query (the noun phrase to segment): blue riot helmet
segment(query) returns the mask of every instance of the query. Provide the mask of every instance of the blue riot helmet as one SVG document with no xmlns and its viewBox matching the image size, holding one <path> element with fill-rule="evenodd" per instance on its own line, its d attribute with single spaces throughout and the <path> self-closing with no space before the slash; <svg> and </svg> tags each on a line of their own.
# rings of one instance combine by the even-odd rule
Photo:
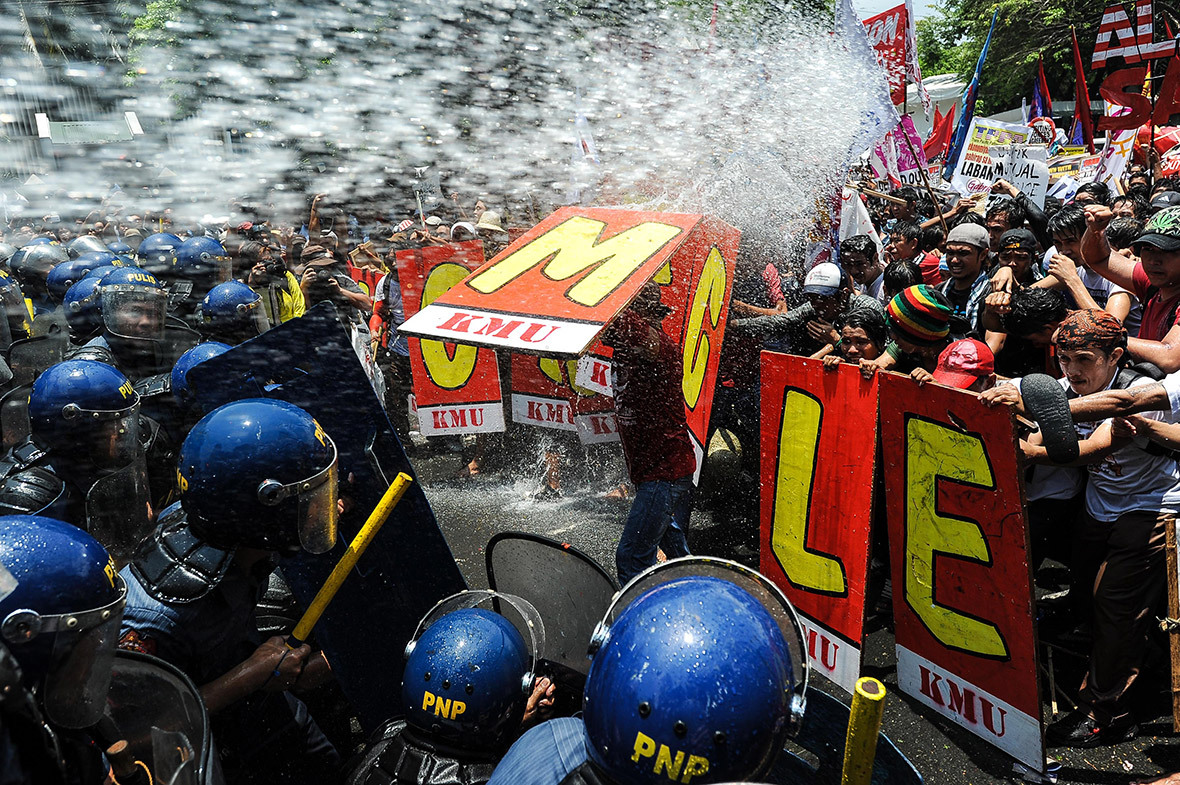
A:
<svg viewBox="0 0 1180 785">
<path fill-rule="evenodd" d="M 401 698 L 408 724 L 431 740 L 466 749 L 490 752 L 505 750 L 518 735 L 528 696 L 533 686 L 535 664 L 544 647 L 544 627 L 534 606 L 518 596 L 486 591 L 465 591 L 443 600 L 423 618 L 407 648 Z"/>
<path fill-rule="evenodd" d="M 336 541 L 338 486 L 336 446 L 311 415 L 291 403 L 266 399 L 245 399 L 221 406 L 203 417 L 190 431 L 181 448 L 177 464 L 180 499 L 192 531 L 202 540 L 226 551 L 242 545 L 290 554 L 302 548 L 314 554 L 329 551 Z"/>
<path fill-rule="evenodd" d="M 67 477 L 84 489 L 100 476 L 127 466 L 139 456 L 142 448 L 139 430 L 139 396 L 125 376 L 116 369 L 104 363 L 88 360 L 68 360 L 52 366 L 41 374 L 33 384 L 28 407 L 32 439 L 37 445 L 51 454 L 54 465 L 64 470 Z"/>
<path fill-rule="evenodd" d="M 266 330 L 269 326 L 260 295 L 246 285 L 238 281 L 229 281 L 213 287 L 203 299 L 198 309 L 197 325 L 204 336 L 235 345 L 251 338 L 256 337 Z"/>
<path fill-rule="evenodd" d="M 98 334 L 103 328 L 100 306 L 100 297 L 98 291 L 100 282 L 99 278 L 86 276 L 71 286 L 64 295 L 63 302 L 64 315 L 70 330 L 71 340 L 76 344 L 81 344 Z"/>
<path fill-rule="evenodd" d="M 700 783 L 758 780 L 769 771 L 803 714 L 807 672 L 801 628 L 787 599 L 765 577 L 736 563 L 718 559 L 688 557 L 659 564 L 636 577 L 615 598 L 591 643 L 592 662 L 586 681 L 583 707 L 587 747 L 592 764 L 614 781 L 639 784 L 668 782 L 662 765 L 676 765 L 687 779 Z"/>
<path fill-rule="evenodd" d="M 78 729 L 93 726 L 104 714 L 127 589 L 107 551 L 83 529 L 40 515 L 0 516 L 0 636 L 21 667 L 23 683 L 35 690 L 49 722 L 59 727 Z"/>
<path fill-rule="evenodd" d="M 85 274 L 83 278 L 94 278 L 101 280 L 105 275 L 118 269 L 118 266 L 108 264 L 93 269 Z"/>
<path fill-rule="evenodd" d="M 155 233 L 144 238 L 136 252 L 139 266 L 155 275 L 166 275 L 173 266 L 175 261 L 177 249 L 181 246 L 182 242 L 178 236 L 170 233 Z"/>
<path fill-rule="evenodd" d="M 29 246 L 33 246 L 45 244 L 58 244 L 54 238 L 46 236 L 38 236 L 30 240 L 26 245 Z"/>
<path fill-rule="evenodd" d="M 108 264 L 113 255 L 105 252 L 90 252 L 56 266 L 49 273 L 46 283 L 51 299 L 60 303 L 64 298 L 66 291 L 75 283 L 85 277 L 87 273 Z"/>
<path fill-rule="evenodd" d="M 13 257 L 10 261 L 10 271 L 20 285 L 25 296 L 35 300 L 45 300 L 48 296 L 46 281 L 51 270 L 57 265 L 70 260 L 64 247 L 56 243 L 42 243 L 21 248 L 24 253 Z"/>
<path fill-rule="evenodd" d="M 0 241 L 0 268 L 6 269 L 11 258 L 18 250 L 15 246 L 9 243 Z"/>
<path fill-rule="evenodd" d="M 116 254 L 104 250 L 104 251 L 87 252 L 77 257 L 74 261 L 81 263 L 85 266 L 88 271 L 103 266 L 125 266 L 123 265 L 115 265 L 119 258 Z"/>
<path fill-rule="evenodd" d="M 99 289 L 105 334 L 113 349 L 130 354 L 152 354 L 161 343 L 164 335 L 168 296 L 164 287 L 156 277 L 143 269 L 132 267 L 120 267 L 101 278 Z"/>
<path fill-rule="evenodd" d="M 200 363 L 224 353 L 232 348 L 230 345 L 215 341 L 209 341 L 198 345 L 184 352 L 173 367 L 171 374 L 171 391 L 176 400 L 182 407 L 186 407 L 194 403 L 193 398 L 188 386 L 187 375 L 190 370 Z"/>
<path fill-rule="evenodd" d="M 108 248 L 99 238 L 92 235 L 81 235 L 69 241 L 65 246 L 70 259 L 75 259 L 85 253 L 98 252 L 109 252 Z"/>
<path fill-rule="evenodd" d="M 106 249 L 113 254 L 120 255 L 132 255 L 134 252 L 130 245 L 120 240 L 107 244 Z"/>
<path fill-rule="evenodd" d="M 192 237 L 182 242 L 176 252 L 176 267 L 180 274 L 190 278 L 202 276 L 218 276 L 227 277 L 231 274 L 230 258 L 221 243 L 214 239 L 206 237 Z"/>
</svg>

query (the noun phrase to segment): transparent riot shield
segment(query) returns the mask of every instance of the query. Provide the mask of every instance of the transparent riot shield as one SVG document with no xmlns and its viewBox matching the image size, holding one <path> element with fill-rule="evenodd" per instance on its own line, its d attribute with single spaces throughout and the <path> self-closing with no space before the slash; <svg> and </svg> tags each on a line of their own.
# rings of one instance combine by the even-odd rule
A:
<svg viewBox="0 0 1180 785">
<path fill-rule="evenodd" d="M 161 366 L 170 370 L 175 361 L 185 352 L 200 343 L 201 337 L 200 333 L 184 324 L 181 320 L 169 317 L 166 323 L 160 350 L 161 360 Z"/>
<path fill-rule="evenodd" d="M 119 566 L 127 563 L 139 545 L 153 531 L 154 517 L 150 503 L 150 492 L 146 464 L 141 456 L 129 465 L 96 481 L 87 493 L 85 503 L 87 531 L 106 548 Z"/>
<path fill-rule="evenodd" d="M 54 309 L 38 315 L 32 321 L 32 337 L 61 335 L 68 338 L 69 326 L 63 309 L 59 306 Z"/>
<path fill-rule="evenodd" d="M 61 361 L 68 344 L 68 332 L 49 334 L 18 340 L 11 345 L 8 352 L 8 363 L 12 372 L 14 386 L 30 385 L 39 374 L 51 366 Z"/>
<path fill-rule="evenodd" d="M 107 714 L 129 746 L 129 754 L 148 767 L 154 783 L 165 785 L 222 785 L 219 769 L 215 764 L 207 714 L 197 687 L 181 671 L 160 659 L 141 653 L 120 650 L 116 655 L 108 701 Z"/>
<path fill-rule="evenodd" d="M 0 399 L 0 447 L 6 452 L 14 446 L 22 442 L 30 435 L 31 429 L 28 408 L 31 386 L 31 382 L 8 391 Z"/>
<path fill-rule="evenodd" d="M 486 551 L 486 567 L 490 588 L 521 597 L 535 606 L 546 627 L 547 649 L 539 671 L 557 682 L 559 696 L 571 697 L 578 706 L 590 662 L 586 652 L 593 632 L 604 615 L 618 586 L 612 577 L 590 557 L 568 544 L 535 534 L 516 532 L 502 532 L 491 538 Z"/>
</svg>

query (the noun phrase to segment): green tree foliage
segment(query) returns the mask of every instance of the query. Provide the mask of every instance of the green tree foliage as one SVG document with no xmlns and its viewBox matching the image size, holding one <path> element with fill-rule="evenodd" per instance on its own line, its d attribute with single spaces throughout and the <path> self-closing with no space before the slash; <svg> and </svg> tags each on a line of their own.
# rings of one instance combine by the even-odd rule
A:
<svg viewBox="0 0 1180 785">
<path fill-rule="evenodd" d="M 955 73 L 966 80 L 970 78 L 987 35 L 993 7 L 1000 7 L 989 55 L 982 74 L 977 114 L 991 114 L 1020 106 L 1022 97 L 1031 99 L 1033 81 L 1036 73 L 1038 54 L 1042 55 L 1051 94 L 1054 99 L 1072 100 L 1074 95 L 1074 65 L 1070 32 L 1071 24 L 1076 28 L 1091 97 L 1097 99 L 1097 88 L 1105 72 L 1089 72 L 1089 63 L 1102 13 L 1109 0 L 942 0 L 932 17 L 917 22 L 917 49 L 923 74 Z M 1165 18 L 1177 32 L 1175 3 L 1155 1 L 1156 39 L 1163 39 Z M 1125 4 L 1133 20 L 1133 2 Z"/>
</svg>

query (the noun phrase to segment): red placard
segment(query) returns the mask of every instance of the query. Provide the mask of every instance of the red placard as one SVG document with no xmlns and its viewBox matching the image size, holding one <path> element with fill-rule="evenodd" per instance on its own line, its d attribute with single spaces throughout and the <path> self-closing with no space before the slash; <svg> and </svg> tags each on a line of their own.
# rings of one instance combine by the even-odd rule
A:
<svg viewBox="0 0 1180 785">
<path fill-rule="evenodd" d="M 1022 474 L 1017 456 L 1012 413 L 1007 407 L 986 408 L 970 393 L 930 384 L 918 389 L 909 377 L 882 373 L 879 384 L 881 438 L 891 554 L 899 688 L 939 714 L 959 724 L 1039 772 L 1045 767 L 1034 621 Z"/>
<path fill-rule="evenodd" d="M 876 454 L 877 378 L 865 380 L 855 366 L 845 365 L 826 371 L 821 361 L 764 351 L 761 356 L 761 572 L 775 582 L 793 603 L 805 628 L 808 656 L 812 667 L 851 693 L 860 674 Z"/>
<path fill-rule="evenodd" d="M 904 3 L 863 21 L 866 31 L 866 35 L 876 54 L 879 62 L 886 72 L 890 88 L 892 102 L 896 105 L 904 103 L 906 90 L 905 73 L 906 75 L 905 48 L 907 17 L 906 6 Z"/>
<path fill-rule="evenodd" d="M 703 216 L 613 209 L 565 207 L 549 216 L 468 278 L 402 326 L 403 332 L 424 337 L 436 337 L 547 355 L 572 358 L 583 354 L 607 325 L 629 304 L 641 287 L 685 245 L 691 233 L 706 220 Z"/>
<path fill-rule="evenodd" d="M 426 436 L 504 431 L 505 425 L 497 361 L 494 350 L 467 345 L 412 337 L 408 341 L 415 398 L 421 433 Z M 478 241 L 399 251 L 395 255 L 405 314 L 408 319 L 423 307 L 460 281 L 484 262 L 482 243 Z"/>
<path fill-rule="evenodd" d="M 513 354 L 511 368 L 511 397 L 513 422 L 545 428 L 577 432 L 581 443 L 588 444 L 615 441 L 619 439 L 612 398 L 577 385 L 576 380 L 577 361 L 540 357 L 533 355 Z"/>
<path fill-rule="evenodd" d="M 350 277 L 357 283 L 366 295 L 372 298 L 376 291 L 380 279 L 384 276 L 384 272 L 372 267 L 360 267 L 354 266 L 351 261 L 346 263 Z"/>
</svg>

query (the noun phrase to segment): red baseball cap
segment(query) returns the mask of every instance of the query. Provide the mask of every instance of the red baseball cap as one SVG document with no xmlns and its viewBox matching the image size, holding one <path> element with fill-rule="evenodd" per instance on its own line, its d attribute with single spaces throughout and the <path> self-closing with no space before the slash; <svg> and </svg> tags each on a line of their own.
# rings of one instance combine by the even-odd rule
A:
<svg viewBox="0 0 1180 785">
<path fill-rule="evenodd" d="M 981 377 L 989 376 L 994 373 L 994 354 L 986 344 L 974 339 L 962 339 L 953 342 L 946 347 L 939 356 L 937 366 L 932 375 L 937 383 L 956 388 L 967 389 Z"/>
</svg>

